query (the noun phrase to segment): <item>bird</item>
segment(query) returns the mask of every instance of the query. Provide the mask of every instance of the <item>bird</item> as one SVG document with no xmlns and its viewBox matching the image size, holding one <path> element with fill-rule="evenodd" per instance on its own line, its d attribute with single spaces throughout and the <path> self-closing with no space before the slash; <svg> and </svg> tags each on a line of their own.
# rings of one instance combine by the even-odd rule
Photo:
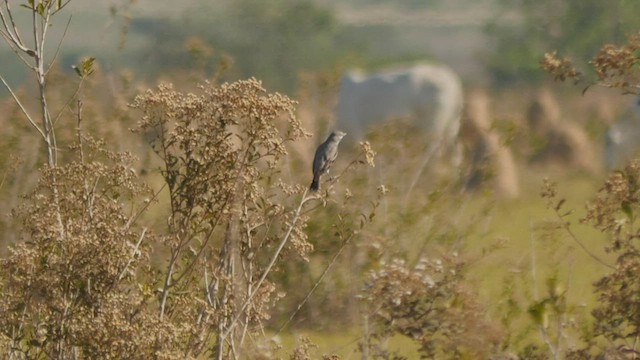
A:
<svg viewBox="0 0 640 360">
<path fill-rule="evenodd" d="M 328 172 L 331 165 L 337 157 L 338 153 L 338 145 L 346 133 L 341 131 L 333 131 L 323 143 L 319 145 L 315 153 L 314 157 L 312 170 L 313 172 L 313 180 L 310 186 L 310 191 L 317 191 L 319 188 L 319 182 L 321 175 Z"/>
</svg>

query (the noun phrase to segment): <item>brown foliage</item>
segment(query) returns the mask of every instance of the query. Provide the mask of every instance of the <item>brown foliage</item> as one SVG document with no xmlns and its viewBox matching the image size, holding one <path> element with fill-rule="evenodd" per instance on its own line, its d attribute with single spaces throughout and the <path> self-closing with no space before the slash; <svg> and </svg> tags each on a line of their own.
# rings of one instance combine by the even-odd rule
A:
<svg viewBox="0 0 640 360">
<path fill-rule="evenodd" d="M 82 358 L 186 359 L 207 356 L 221 358 L 258 351 L 243 343 L 245 338 L 261 330 L 262 321 L 270 318 L 272 305 L 284 295 L 268 277 L 284 261 L 306 260 L 313 248 L 305 231 L 308 215 L 302 213 L 303 208 L 318 198 L 326 205 L 328 192 L 317 197 L 306 197 L 306 186 L 286 184 L 281 161 L 287 156 L 287 144 L 306 136 L 293 114 L 294 101 L 278 94 L 268 94 L 255 79 L 222 85 L 204 84 L 199 95 L 180 92 L 165 84 L 136 98 L 132 106 L 144 112 L 137 131 L 142 132 L 162 161 L 161 174 L 165 184 L 155 192 L 137 182 L 133 155 L 106 151 L 103 143 L 77 132 L 80 142 L 71 147 L 67 164 L 43 168 L 38 185 L 14 214 L 22 223 L 21 233 L 24 240 L 11 249 L 11 255 L 1 262 L 6 270 L 0 278 L 0 348 L 8 357 L 73 359 Z M 169 197 L 166 228 L 149 229 L 141 224 L 149 207 L 162 205 L 164 193 Z M 373 163 L 373 150 L 363 143 L 362 157 L 352 164 Z M 339 221 L 356 223 L 358 215 L 344 213 Z M 343 235 L 350 238 L 357 229 Z"/>
<path fill-rule="evenodd" d="M 599 78 L 606 86 L 620 88 L 626 91 L 634 93 L 638 90 L 637 66 L 640 62 L 638 56 L 638 50 L 640 50 L 640 36 L 630 37 L 628 43 L 621 46 L 610 44 L 605 44 L 591 62 Z"/>
<path fill-rule="evenodd" d="M 627 43 L 622 45 L 606 44 L 602 47 L 598 53 L 590 62 L 597 75 L 597 79 L 593 80 L 589 80 L 590 84 L 595 84 L 607 87 L 621 89 L 626 93 L 638 93 L 638 86 L 640 79 L 638 71 L 640 43 L 640 36 L 629 36 Z M 584 80 L 583 74 L 575 68 L 572 61 L 568 59 L 558 57 L 556 52 L 550 52 L 545 54 L 540 63 L 541 67 L 553 76 L 555 80 L 563 81 L 569 79 L 576 81 L 576 82 Z"/>
<path fill-rule="evenodd" d="M 280 94 L 268 94 L 255 79 L 217 86 L 206 84 L 201 87 L 202 95 L 179 93 L 167 84 L 138 97 L 132 106 L 145 113 L 137 131 L 143 132 L 164 163 L 162 173 L 169 193 L 171 213 L 163 243 L 170 256 L 161 272 L 163 277 L 159 298 L 159 316 L 177 323 L 198 324 L 186 334 L 180 344 L 188 352 L 211 351 L 219 356 L 235 350 L 234 338 L 243 339 L 249 327 L 269 318 L 269 310 L 276 287 L 266 279 L 285 244 L 289 256 L 298 256 L 304 259 L 312 249 L 303 230 L 307 217 L 299 215 L 302 204 L 296 209 L 287 207 L 303 191 L 303 187 L 284 184 L 279 174 L 279 162 L 287 155 L 286 144 L 306 136 L 293 113 L 294 102 Z M 213 336 L 218 338 L 214 349 L 206 341 Z M 238 324 L 245 324 L 242 332 L 234 333 Z"/>
<path fill-rule="evenodd" d="M 462 285 L 464 264 L 455 256 L 439 259 L 421 259 L 415 267 L 411 268 L 401 261 L 395 261 L 384 266 L 378 271 L 372 272 L 365 286 L 363 296 L 371 312 L 367 316 L 371 322 L 371 332 L 362 346 L 365 351 L 371 351 L 374 358 L 390 358 L 388 353 L 380 346 L 385 339 L 395 334 L 407 336 L 419 345 L 419 351 L 422 358 L 445 358 L 449 359 L 474 358 L 486 358 L 495 351 L 502 338 L 501 332 L 486 319 L 482 308 L 471 293 Z"/>
<path fill-rule="evenodd" d="M 43 169 L 39 183 L 34 191 L 25 197 L 25 203 L 15 211 L 15 215 L 22 223 L 25 241 L 11 249 L 11 255 L 1 262 L 5 270 L 1 281 L 0 326 L 3 336 L 2 346 L 6 356 L 20 358 L 75 358 L 79 356 L 89 358 L 145 358 L 168 345 L 159 341 L 167 329 L 147 313 L 147 303 L 151 295 L 143 289 L 137 281 L 138 276 L 148 271 L 148 248 L 140 245 L 147 231 L 134 225 L 134 215 L 127 212 L 121 199 L 137 197 L 146 193 L 146 188 L 135 183 L 135 175 L 130 171 L 133 158 L 128 154 L 115 154 L 99 150 L 102 144 L 87 137 L 84 142 L 89 149 L 85 159 L 83 149 L 78 146 L 73 150 L 79 157 L 65 166 Z"/>
<path fill-rule="evenodd" d="M 556 52 L 551 52 L 549 53 L 545 53 L 544 57 L 540 63 L 541 67 L 548 72 L 553 75 L 555 80 L 563 81 L 567 79 L 571 79 L 576 80 L 580 79 L 581 74 L 573 65 L 571 61 L 565 58 L 559 58 Z"/>
<path fill-rule="evenodd" d="M 640 247 L 638 243 L 637 215 L 640 211 L 640 160 L 634 160 L 626 166 L 623 170 L 612 173 L 600 190 L 598 196 L 587 206 L 587 214 L 582 221 L 609 235 L 609 244 L 606 249 L 617 256 L 615 270 L 595 282 L 595 290 L 599 298 L 598 306 L 591 312 L 595 320 L 593 334 L 589 337 L 590 345 L 594 345 L 598 337 L 603 337 L 615 345 L 624 345 L 634 342 L 640 329 L 640 321 L 636 315 L 640 309 L 640 284 L 637 280 L 637 275 L 640 270 Z"/>
</svg>

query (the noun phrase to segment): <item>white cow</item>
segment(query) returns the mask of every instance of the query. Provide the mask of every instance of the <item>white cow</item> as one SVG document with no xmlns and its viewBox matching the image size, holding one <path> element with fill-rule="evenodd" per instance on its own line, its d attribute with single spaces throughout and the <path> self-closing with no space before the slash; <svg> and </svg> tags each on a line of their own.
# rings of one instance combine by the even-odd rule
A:
<svg viewBox="0 0 640 360">
<path fill-rule="evenodd" d="M 640 156 L 640 96 L 634 100 L 632 105 L 622 118 L 610 126 L 605 135 L 605 148 L 604 150 L 605 170 L 609 171 L 617 167 L 624 166 L 629 161 Z"/>
<path fill-rule="evenodd" d="M 346 131 L 352 139 L 363 139 L 368 126 L 393 119 L 408 118 L 416 125 L 424 130 L 425 142 L 428 146 L 422 162 L 406 192 L 405 199 L 409 198 L 411 191 L 432 158 L 437 153 L 449 155 L 455 166 L 459 165 L 462 157 L 460 147 L 457 140 L 462 112 L 463 102 L 462 84 L 458 75 L 445 65 L 422 63 L 410 67 L 394 68 L 367 75 L 359 71 L 349 72 L 342 78 L 336 114 L 337 128 Z"/>
<path fill-rule="evenodd" d="M 394 68 L 368 75 L 358 71 L 349 72 L 342 78 L 337 107 L 337 128 L 344 130 L 354 139 L 363 139 L 367 127 L 372 124 L 380 123 L 390 119 L 410 118 L 427 133 L 431 141 L 440 142 L 448 146 L 454 143 L 459 132 L 461 115 L 463 106 L 463 92 L 460 77 L 448 67 L 443 65 L 425 63 L 406 68 Z"/>
<path fill-rule="evenodd" d="M 421 173 L 435 153 L 448 152 L 458 164 L 460 159 L 457 141 L 463 106 L 463 91 L 460 78 L 454 71 L 445 65 L 426 63 L 421 63 L 410 67 L 394 68 L 367 75 L 359 71 L 350 72 L 343 76 L 339 93 L 336 115 L 337 119 L 337 128 L 347 132 L 351 139 L 362 139 L 369 125 L 380 123 L 391 119 L 408 118 L 416 125 L 424 130 L 426 135 L 425 143 L 429 144 L 422 164 L 407 193 L 411 191 Z"/>
</svg>

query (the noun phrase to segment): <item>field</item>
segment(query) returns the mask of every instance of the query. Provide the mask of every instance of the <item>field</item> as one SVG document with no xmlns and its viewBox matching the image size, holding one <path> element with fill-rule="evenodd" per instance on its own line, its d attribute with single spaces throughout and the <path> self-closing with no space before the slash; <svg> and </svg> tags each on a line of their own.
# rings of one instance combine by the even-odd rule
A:
<svg viewBox="0 0 640 360">
<path fill-rule="evenodd" d="M 597 359 L 636 354 L 639 257 L 636 220 L 640 205 L 640 162 L 630 161 L 605 170 L 604 150 L 607 127 L 626 114 L 633 97 L 613 88 L 632 91 L 640 40 L 629 39 L 629 47 L 600 52 L 598 88 L 570 71 L 572 63 L 549 57 L 535 73 L 508 83 L 508 64 L 490 52 L 503 45 L 487 28 L 516 27 L 536 16 L 490 1 L 412 1 L 400 5 L 382 1 L 222 2 L 210 7 L 196 0 L 177 5 L 150 1 L 121 1 L 112 6 L 72 1 L 67 9 L 52 1 L 26 2 L 14 19 L 24 34 L 30 27 L 29 11 L 42 22 L 35 32 L 51 28 L 45 49 L 21 43 L 9 22 L 2 31 L 27 62 L 53 58 L 69 14 L 74 17 L 53 67 L 27 69 L 9 47 L 0 48 L 0 75 L 7 84 L 0 100 L 3 140 L 0 144 L 0 293 L 0 357 L 14 359 L 277 359 Z M 375 69 L 427 60 L 446 63 L 463 78 L 464 105 L 458 142 L 461 160 L 446 151 L 423 163 L 431 138 L 409 118 L 391 119 L 368 128 L 365 140 L 346 135 L 329 176 L 322 174 L 320 192 L 309 191 L 315 149 L 335 127 L 340 75 L 351 66 Z M 552 82 L 553 75 L 576 81 Z M 58 21 L 49 27 L 47 13 Z"/>
</svg>

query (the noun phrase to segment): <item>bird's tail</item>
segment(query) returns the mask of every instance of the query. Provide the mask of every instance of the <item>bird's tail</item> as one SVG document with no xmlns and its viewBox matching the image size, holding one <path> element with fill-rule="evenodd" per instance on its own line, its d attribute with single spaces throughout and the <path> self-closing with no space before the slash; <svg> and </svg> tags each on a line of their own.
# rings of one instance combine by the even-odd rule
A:
<svg viewBox="0 0 640 360">
<path fill-rule="evenodd" d="M 319 178 L 314 177 L 314 178 L 310 186 L 310 190 L 315 192 L 319 190 Z"/>
</svg>

